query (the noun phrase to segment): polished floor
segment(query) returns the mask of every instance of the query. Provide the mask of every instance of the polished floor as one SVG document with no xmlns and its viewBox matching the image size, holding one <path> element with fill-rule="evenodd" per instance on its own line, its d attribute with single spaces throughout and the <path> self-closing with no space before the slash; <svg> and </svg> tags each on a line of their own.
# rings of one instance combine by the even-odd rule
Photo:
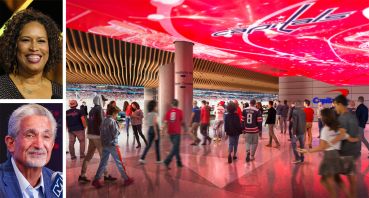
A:
<svg viewBox="0 0 369 198">
<path fill-rule="evenodd" d="M 114 183 L 107 184 L 102 188 L 97 190 L 90 184 L 78 184 L 78 177 L 80 173 L 82 162 L 79 158 L 72 161 L 67 154 L 67 174 L 66 183 L 67 197 L 131 197 L 135 198 L 142 197 L 184 197 L 188 198 L 203 197 L 230 197 L 234 198 L 243 197 L 281 197 L 285 198 L 294 197 L 302 198 L 309 197 L 327 197 L 326 191 L 320 183 L 320 178 L 318 174 L 318 169 L 322 154 L 318 153 L 307 155 L 304 163 L 300 165 L 290 164 L 294 159 L 291 149 L 291 145 L 287 135 L 282 134 L 276 129 L 276 133 L 281 145 L 280 149 L 265 147 L 268 141 L 267 130 L 264 129 L 263 137 L 259 142 L 255 161 L 245 164 L 245 145 L 243 136 L 240 137 L 238 150 L 238 160 L 231 164 L 227 163 L 228 140 L 205 146 L 190 146 L 191 140 L 189 135 L 183 135 L 181 143 L 181 155 L 184 166 L 183 168 L 177 168 L 174 160 L 171 164 L 172 169 L 168 170 L 162 165 L 155 164 L 155 157 L 154 148 L 151 148 L 146 160 L 147 164 L 141 166 L 138 162 L 139 157 L 144 148 L 136 149 L 134 142 L 132 130 L 128 140 L 125 131 L 121 133 L 119 141 L 128 174 L 135 179 L 134 185 L 123 187 L 121 179 Z M 358 197 L 369 197 L 369 164 L 368 151 L 363 145 L 361 158 L 358 162 Z M 87 176 L 90 180 L 95 175 L 99 162 L 99 156 L 97 152 L 90 162 L 88 167 Z M 171 147 L 167 136 L 162 136 L 161 150 L 162 158 L 166 157 Z M 119 177 L 119 173 L 114 163 L 110 157 L 108 169 L 110 174 Z M 318 144 L 316 123 L 313 129 L 313 146 Z M 366 132 L 366 137 L 369 138 L 368 126 Z M 76 143 L 76 152 L 78 149 L 78 143 Z"/>
</svg>

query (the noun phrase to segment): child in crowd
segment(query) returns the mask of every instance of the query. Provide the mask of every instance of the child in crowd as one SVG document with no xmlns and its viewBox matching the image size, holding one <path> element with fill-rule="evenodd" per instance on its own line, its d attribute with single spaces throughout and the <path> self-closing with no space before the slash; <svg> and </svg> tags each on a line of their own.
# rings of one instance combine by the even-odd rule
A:
<svg viewBox="0 0 369 198">
<path fill-rule="evenodd" d="M 97 188 L 101 188 L 103 186 L 99 180 L 101 177 L 107 166 L 108 161 L 110 154 L 111 154 L 121 175 L 124 180 L 124 186 L 127 186 L 133 183 L 133 178 L 128 177 L 123 163 L 122 158 L 118 144 L 118 137 L 120 133 L 118 124 L 116 120 L 118 114 L 121 110 L 115 106 L 109 106 L 107 110 L 107 116 L 101 124 L 100 129 L 100 133 L 101 143 L 103 147 L 102 155 L 100 163 L 94 179 L 92 185 Z"/>
</svg>

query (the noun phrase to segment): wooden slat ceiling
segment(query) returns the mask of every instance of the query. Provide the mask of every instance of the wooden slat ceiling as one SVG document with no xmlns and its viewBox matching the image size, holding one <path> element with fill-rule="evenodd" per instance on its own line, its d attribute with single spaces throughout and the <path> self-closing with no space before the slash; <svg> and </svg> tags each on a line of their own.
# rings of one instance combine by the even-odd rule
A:
<svg viewBox="0 0 369 198">
<path fill-rule="evenodd" d="M 67 65 L 67 83 L 98 84 L 107 84 L 133 86 L 158 87 L 158 69 L 160 65 L 165 65 L 174 61 L 174 53 L 127 42 L 97 35 L 78 31 L 77 30 L 67 29 L 66 49 Z M 234 67 L 227 65 L 196 58 L 194 58 L 194 88 L 226 90 L 249 91 L 267 93 L 278 93 L 278 78 Z"/>
</svg>

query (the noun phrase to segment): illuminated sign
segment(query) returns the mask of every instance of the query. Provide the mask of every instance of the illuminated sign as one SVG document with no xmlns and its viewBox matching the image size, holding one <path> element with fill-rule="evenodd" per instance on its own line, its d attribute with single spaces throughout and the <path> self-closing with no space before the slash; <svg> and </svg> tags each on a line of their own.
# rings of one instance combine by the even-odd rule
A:
<svg viewBox="0 0 369 198">
<path fill-rule="evenodd" d="M 324 98 L 314 97 L 312 101 L 314 104 L 318 104 L 320 102 L 323 104 L 331 104 L 334 100 L 333 98 L 329 97 Z M 333 90 L 327 91 L 326 93 L 338 92 L 342 95 L 347 97 L 349 93 L 349 90 L 347 89 L 335 89 Z"/>
<path fill-rule="evenodd" d="M 284 22 L 272 24 L 265 24 L 253 27 L 251 26 L 247 28 L 239 28 L 228 30 L 216 32 L 211 35 L 215 37 L 220 36 L 229 37 L 234 34 L 240 34 L 245 33 L 250 34 L 256 31 L 261 31 L 269 29 L 275 29 L 279 32 L 290 33 L 298 29 L 287 29 L 288 26 L 295 26 L 299 25 L 312 24 L 322 22 L 332 21 L 339 20 L 346 18 L 355 13 L 355 11 L 339 13 L 337 14 L 331 14 L 338 8 L 331 8 L 327 9 L 314 18 L 310 18 L 298 19 L 298 17 L 304 14 L 314 3 L 304 4 Z"/>
<path fill-rule="evenodd" d="M 323 105 L 326 104 L 330 104 L 332 103 L 334 99 L 329 97 L 325 98 L 322 98 L 314 97 L 312 101 L 314 104 L 318 104 L 320 101 Z"/>
<path fill-rule="evenodd" d="M 131 0 L 120 1 L 116 0 L 67 0 L 66 5 L 66 24 L 67 28 L 104 36 L 115 39 L 173 52 L 175 51 L 173 42 L 177 40 L 186 40 L 194 43 L 194 57 L 212 61 L 230 66 L 281 77 L 286 76 L 303 76 L 331 84 L 343 86 L 354 85 L 369 85 L 369 1 L 357 0 L 338 0 L 334 1 L 314 0 L 297 1 L 281 0 L 265 0 L 261 1 L 239 0 L 216 1 L 212 0 Z"/>
</svg>

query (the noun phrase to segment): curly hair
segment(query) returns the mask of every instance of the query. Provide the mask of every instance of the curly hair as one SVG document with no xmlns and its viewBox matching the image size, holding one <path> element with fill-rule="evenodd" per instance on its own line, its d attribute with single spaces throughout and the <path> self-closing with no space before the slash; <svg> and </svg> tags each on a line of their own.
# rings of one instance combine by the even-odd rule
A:
<svg viewBox="0 0 369 198">
<path fill-rule="evenodd" d="M 47 33 L 48 42 L 49 46 L 49 57 L 47 62 L 44 68 L 43 73 L 45 74 L 62 62 L 62 40 L 61 33 L 56 23 L 49 17 L 40 12 L 36 11 L 32 9 L 26 9 L 17 13 L 9 20 L 5 24 L 5 28 L 3 33 L 0 37 L 0 64 L 8 74 L 18 70 L 17 65 L 17 42 L 20 32 L 25 25 L 31 22 L 36 21 L 43 25 Z"/>
</svg>

